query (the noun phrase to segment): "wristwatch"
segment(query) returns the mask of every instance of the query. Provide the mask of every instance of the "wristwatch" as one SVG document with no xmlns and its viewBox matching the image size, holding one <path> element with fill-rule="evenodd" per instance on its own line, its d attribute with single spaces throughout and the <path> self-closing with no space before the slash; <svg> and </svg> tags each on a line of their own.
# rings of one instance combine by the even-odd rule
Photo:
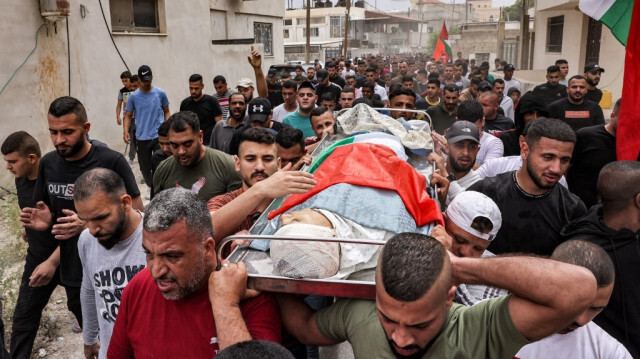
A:
<svg viewBox="0 0 640 359">
<path fill-rule="evenodd" d="M 449 173 L 447 177 L 446 178 L 451 182 L 456 181 L 457 179 L 453 173 Z"/>
</svg>

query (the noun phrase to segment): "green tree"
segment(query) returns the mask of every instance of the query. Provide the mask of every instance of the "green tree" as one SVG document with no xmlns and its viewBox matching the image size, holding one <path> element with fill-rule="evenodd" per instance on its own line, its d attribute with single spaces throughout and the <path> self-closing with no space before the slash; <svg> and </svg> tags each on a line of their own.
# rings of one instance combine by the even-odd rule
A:
<svg viewBox="0 0 640 359">
<path fill-rule="evenodd" d="M 432 32 L 428 40 L 427 49 L 427 53 L 433 53 L 438 40 L 440 35 L 440 31 L 435 31 L 433 32 Z"/>
<path fill-rule="evenodd" d="M 511 6 L 504 7 L 503 11 L 502 20 L 517 21 L 521 20 L 522 14 L 522 6 L 523 8 L 522 0 L 516 0 L 514 4 Z M 530 8 L 533 8 L 535 5 L 535 0 L 530 0 Z"/>
</svg>

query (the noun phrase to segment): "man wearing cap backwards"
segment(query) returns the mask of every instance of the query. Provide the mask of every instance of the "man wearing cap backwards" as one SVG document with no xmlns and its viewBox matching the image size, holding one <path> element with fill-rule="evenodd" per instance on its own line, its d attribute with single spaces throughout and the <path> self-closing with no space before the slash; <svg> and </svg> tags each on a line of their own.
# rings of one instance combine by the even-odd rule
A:
<svg viewBox="0 0 640 359">
<path fill-rule="evenodd" d="M 205 144 L 210 142 L 211 133 L 216 123 L 221 121 L 223 117 L 222 109 L 218 101 L 211 96 L 203 93 L 204 84 L 202 76 L 199 74 L 192 74 L 189 79 L 189 86 L 190 96 L 184 99 L 180 105 L 180 111 L 191 111 L 197 114 L 200 123 L 200 127 L 203 132 L 203 140 Z"/>
<path fill-rule="evenodd" d="M 295 296 L 278 295 L 284 327 L 304 344 L 329 345 L 349 340 L 356 358 L 511 358 L 520 347 L 532 341 L 541 339 L 566 326 L 578 313 L 587 308 L 595 296 L 596 284 L 592 274 L 585 269 L 547 259 L 522 256 L 510 256 L 490 258 L 461 258 L 449 253 L 436 239 L 416 233 L 402 233 L 394 236 L 384 245 L 376 270 L 375 301 L 359 299 L 341 299 L 327 308 L 314 312 Z M 489 299 L 469 308 L 452 302 L 458 283 L 484 284 L 508 290 L 511 294 L 499 298 Z"/>
<path fill-rule="evenodd" d="M 310 121 L 310 113 L 316 107 L 317 96 L 315 91 L 315 87 L 310 81 L 304 81 L 299 85 L 297 93 L 298 109 L 292 113 L 289 114 L 284 118 L 282 123 L 300 129 L 306 138 L 316 136 L 312 129 Z"/>
<path fill-rule="evenodd" d="M 153 188 L 155 195 L 166 189 L 180 187 L 190 190 L 205 201 L 215 196 L 238 188 L 241 184 L 240 179 L 235 169 L 232 157 L 220 151 L 205 146 L 202 142 L 203 134 L 199 127 L 199 122 L 197 117 L 193 112 L 185 111 L 173 114 L 170 119 L 169 136 L 169 142 L 173 156 L 162 162 L 154 174 Z M 231 97 L 242 97 L 242 94 L 235 94 Z"/>
<path fill-rule="evenodd" d="M 317 84 L 315 90 L 316 90 L 317 100 L 316 105 L 319 106 L 322 98 L 322 94 L 329 93 L 333 94 L 335 99 L 338 99 L 340 96 L 342 88 L 338 85 L 330 81 L 329 74 L 327 70 L 321 69 L 316 72 Z M 337 77 L 341 79 L 338 75 Z"/>
<path fill-rule="evenodd" d="M 580 75 L 575 75 L 569 79 L 569 84 L 567 87 L 567 97 L 556 101 L 547 106 L 549 117 L 559 119 L 566 123 L 575 131 L 585 127 L 605 124 L 603 112 L 598 103 L 586 99 L 586 96 L 588 83 L 586 78 Z"/>
<path fill-rule="evenodd" d="M 587 93 L 585 98 L 599 104 L 602 97 L 602 91 L 597 88 L 602 74 L 606 71 L 596 63 L 590 63 L 585 65 L 584 72 L 584 76 L 587 82 Z"/>
<path fill-rule="evenodd" d="M 247 116 L 245 116 L 247 111 L 247 102 L 246 97 L 241 93 L 238 92 L 230 94 L 229 98 L 229 118 L 219 122 L 214 126 L 211 137 L 209 144 L 208 142 L 209 147 L 222 151 L 226 153 L 230 153 L 230 144 L 235 132 L 248 125 L 249 120 Z"/>
<path fill-rule="evenodd" d="M 513 87 L 514 88 L 518 88 L 516 89 L 521 90 L 521 85 L 519 81 L 513 78 L 514 71 L 515 69 L 514 65 L 510 64 L 507 64 L 504 68 L 503 72 L 504 74 L 503 79 L 505 83 L 505 87 L 504 92 L 508 92 L 509 89 Z"/>
<path fill-rule="evenodd" d="M 548 256 L 562 240 L 559 232 L 566 223 L 581 216 L 587 211 L 580 199 L 558 183 L 568 168 L 576 138 L 569 126 L 556 119 L 539 118 L 532 121 L 527 131 L 526 141 L 521 146 L 522 166 L 518 170 L 483 179 L 467 189 L 480 192 L 491 198 L 501 210 L 503 221 L 502 227 L 489 247 L 490 251 L 496 254 L 511 253 L 523 253 Z"/>
<path fill-rule="evenodd" d="M 124 130 L 123 134 L 124 142 L 128 144 L 130 140 L 129 132 L 134 111 L 135 111 L 136 127 L 137 152 L 140 170 L 145 181 L 149 186 L 152 182 L 152 153 L 159 148 L 157 131 L 160 124 L 168 119 L 170 115 L 169 108 L 169 102 L 165 92 L 157 87 L 152 86 L 153 75 L 150 67 L 146 65 L 142 65 L 138 70 L 138 75 L 141 85 L 129 98 L 125 109 Z"/>
</svg>

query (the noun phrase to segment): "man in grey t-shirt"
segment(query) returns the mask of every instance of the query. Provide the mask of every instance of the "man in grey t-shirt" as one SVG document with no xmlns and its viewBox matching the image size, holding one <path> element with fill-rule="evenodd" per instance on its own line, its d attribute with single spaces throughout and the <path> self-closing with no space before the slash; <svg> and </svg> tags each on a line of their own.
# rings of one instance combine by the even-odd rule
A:
<svg viewBox="0 0 640 359">
<path fill-rule="evenodd" d="M 119 306 L 122 293 L 125 287 L 136 274 L 145 268 L 146 258 L 142 246 L 142 214 L 132 208 L 132 198 L 127 194 L 122 178 L 114 171 L 102 168 L 96 168 L 82 174 L 75 183 L 74 200 L 78 217 L 85 221 L 87 228 L 81 233 L 78 243 L 78 249 L 83 269 L 83 277 L 80 296 L 83 316 L 83 329 L 84 353 L 86 358 L 105 358 Z"/>
</svg>

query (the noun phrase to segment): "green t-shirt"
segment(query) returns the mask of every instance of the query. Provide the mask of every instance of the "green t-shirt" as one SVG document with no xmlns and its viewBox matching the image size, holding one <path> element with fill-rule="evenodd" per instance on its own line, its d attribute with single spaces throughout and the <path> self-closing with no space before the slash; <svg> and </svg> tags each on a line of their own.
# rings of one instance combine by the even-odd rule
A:
<svg viewBox="0 0 640 359">
<path fill-rule="evenodd" d="M 422 358 L 463 358 L 467 359 L 472 358 L 512 358 L 520 348 L 530 342 L 517 331 L 510 317 L 508 306 L 510 295 L 483 301 L 471 307 L 454 304 L 448 311 L 443 329 L 437 337 L 433 339 L 431 347 Z M 356 358 L 395 358 L 379 320 L 374 301 L 357 299 L 340 299 L 334 304 L 316 313 L 316 323 L 320 331 L 326 338 L 339 342 L 347 340 L 351 343 Z"/>
<path fill-rule="evenodd" d="M 163 190 L 179 186 L 183 188 L 190 189 L 201 198 L 206 201 L 218 195 L 233 191 L 241 187 L 242 183 L 239 173 L 235 169 L 235 163 L 232 156 L 218 150 L 207 147 L 204 157 L 197 165 L 190 167 L 182 166 L 173 156 L 163 161 L 159 166 L 154 174 L 153 181 L 155 195 Z"/>
<path fill-rule="evenodd" d="M 283 120 L 283 124 L 289 125 L 295 128 L 300 129 L 303 133 L 305 138 L 316 136 L 311 126 L 310 116 L 301 116 L 297 110 L 292 113 L 288 114 Z"/>
</svg>

